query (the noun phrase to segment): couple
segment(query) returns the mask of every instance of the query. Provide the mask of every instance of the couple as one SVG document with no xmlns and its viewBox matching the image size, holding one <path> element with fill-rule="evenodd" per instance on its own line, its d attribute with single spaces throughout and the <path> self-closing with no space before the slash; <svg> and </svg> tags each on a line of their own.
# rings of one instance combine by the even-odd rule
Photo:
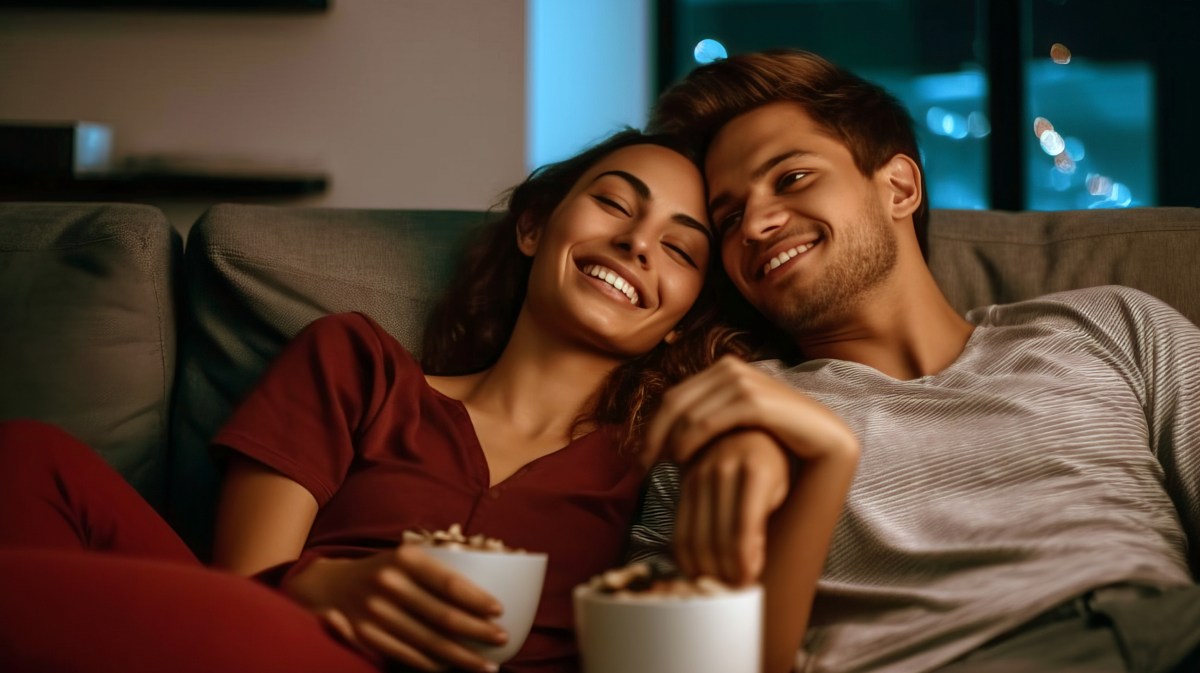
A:
<svg viewBox="0 0 1200 673">
<path fill-rule="evenodd" d="M 1200 373 L 1176 365 L 1200 354 L 1200 331 L 1173 311 L 1143 294 L 1109 287 L 958 314 L 944 301 L 921 256 L 927 208 L 917 147 L 906 111 L 885 92 L 808 53 L 774 52 L 735 57 L 699 68 L 659 100 L 653 126 L 671 135 L 622 134 L 579 156 L 536 173 L 511 193 L 508 215 L 474 256 L 431 327 L 422 366 L 364 315 L 338 315 L 316 321 L 291 343 L 215 440 L 227 455 L 214 564 L 233 573 L 206 570 L 136 496 L 68 437 L 36 423 L 8 424 L 3 439 L 7 497 L 36 502 L 0 512 L 0 606 L 6 670 L 375 670 L 392 666 L 490 670 L 451 636 L 504 640 L 488 618 L 503 607 L 398 539 L 404 527 L 442 528 L 454 523 L 551 555 L 546 589 L 533 632 L 510 671 L 571 670 L 570 586 L 621 561 L 644 467 L 665 458 L 683 469 L 656 468 L 631 543 L 634 557 L 673 556 L 685 572 L 764 582 L 767 600 L 764 670 L 865 671 L 1166 671 L 1194 663 L 1200 601 L 1190 570 L 1200 529 L 1200 453 L 1195 429 Z M 756 333 L 783 347 L 782 358 L 755 365 L 721 354 L 753 355 L 744 337 L 721 323 L 707 289 L 728 283 L 757 310 Z"/>
</svg>

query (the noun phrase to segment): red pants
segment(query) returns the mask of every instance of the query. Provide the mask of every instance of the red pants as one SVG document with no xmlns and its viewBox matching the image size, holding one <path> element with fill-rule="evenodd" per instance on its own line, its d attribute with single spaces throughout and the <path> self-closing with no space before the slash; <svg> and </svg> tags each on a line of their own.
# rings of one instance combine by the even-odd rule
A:
<svg viewBox="0 0 1200 673">
<path fill-rule="evenodd" d="M 202 672 L 379 673 L 376 667 L 329 635 L 314 616 L 281 594 L 250 579 L 206 568 L 155 511 L 90 448 L 55 427 L 30 421 L 0 422 L 0 671 L 33 672 L 119 671 L 123 673 Z"/>
</svg>

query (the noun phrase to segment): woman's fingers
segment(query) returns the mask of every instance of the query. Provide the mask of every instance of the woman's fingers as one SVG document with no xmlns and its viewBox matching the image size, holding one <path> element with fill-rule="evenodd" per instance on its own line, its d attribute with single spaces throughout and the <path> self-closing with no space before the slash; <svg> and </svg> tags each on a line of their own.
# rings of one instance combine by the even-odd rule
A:
<svg viewBox="0 0 1200 673">
<path fill-rule="evenodd" d="M 455 640 L 451 639 L 408 611 L 400 608 L 396 603 L 381 596 L 368 598 L 366 605 L 367 610 L 372 619 L 364 620 L 357 630 L 359 635 L 367 644 L 386 655 L 415 665 L 414 660 L 423 660 L 436 665 L 445 662 L 457 668 L 479 671 L 492 671 L 495 667 L 479 655 Z"/>
<path fill-rule="evenodd" d="M 689 412 L 698 404 L 723 387 L 731 372 L 736 370 L 737 363 L 746 364 L 733 356 L 727 355 L 712 366 L 675 386 L 665 393 L 660 407 L 648 424 L 644 436 L 642 459 L 647 468 L 662 458 L 671 456 L 663 456 L 663 450 L 669 446 L 669 437 L 675 430 L 676 425 L 682 422 L 686 424 L 692 422 Z"/>
<path fill-rule="evenodd" d="M 448 602 L 478 616 L 494 618 L 502 613 L 502 606 L 498 600 L 460 574 L 452 570 L 431 557 L 419 545 L 402 545 L 396 549 L 396 565 L 418 584 Z"/>
<path fill-rule="evenodd" d="M 469 638 L 493 644 L 505 643 L 506 635 L 500 627 L 491 621 L 472 614 L 428 591 L 403 573 L 389 569 L 382 572 L 379 578 L 380 585 L 385 594 L 380 598 L 401 607 L 427 624 L 449 635 Z"/>
</svg>

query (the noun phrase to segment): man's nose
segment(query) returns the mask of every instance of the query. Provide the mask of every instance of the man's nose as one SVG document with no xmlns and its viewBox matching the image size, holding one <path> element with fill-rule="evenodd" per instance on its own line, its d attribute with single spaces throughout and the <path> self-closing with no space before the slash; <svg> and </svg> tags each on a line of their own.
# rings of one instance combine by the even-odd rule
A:
<svg viewBox="0 0 1200 673">
<path fill-rule="evenodd" d="M 773 203 L 768 202 L 757 204 L 747 204 L 743 216 L 739 233 L 744 244 L 765 240 L 769 238 L 777 231 L 786 225 L 788 218 L 786 210 Z"/>
</svg>

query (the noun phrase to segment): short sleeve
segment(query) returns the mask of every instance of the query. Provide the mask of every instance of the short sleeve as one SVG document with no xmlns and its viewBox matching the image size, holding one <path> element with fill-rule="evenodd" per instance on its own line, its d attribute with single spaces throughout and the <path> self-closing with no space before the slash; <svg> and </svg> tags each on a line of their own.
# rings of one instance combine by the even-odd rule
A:
<svg viewBox="0 0 1200 673">
<path fill-rule="evenodd" d="M 631 562 L 640 561 L 648 563 L 657 570 L 669 574 L 675 570 L 675 563 L 672 556 L 672 543 L 680 491 L 679 467 L 673 464 L 664 462 L 655 465 L 646 481 L 646 491 L 635 522 L 631 528 L 627 559 Z"/>
<path fill-rule="evenodd" d="M 395 377 L 383 355 L 378 325 L 362 314 L 347 313 L 325 316 L 312 322 L 287 344 L 213 440 L 214 446 L 226 448 L 262 463 L 304 486 L 315 498 L 319 506 L 324 506 L 338 489 L 354 458 L 356 437 L 378 411 L 389 379 Z M 420 370 L 409 356 L 409 364 L 419 376 Z"/>
</svg>

